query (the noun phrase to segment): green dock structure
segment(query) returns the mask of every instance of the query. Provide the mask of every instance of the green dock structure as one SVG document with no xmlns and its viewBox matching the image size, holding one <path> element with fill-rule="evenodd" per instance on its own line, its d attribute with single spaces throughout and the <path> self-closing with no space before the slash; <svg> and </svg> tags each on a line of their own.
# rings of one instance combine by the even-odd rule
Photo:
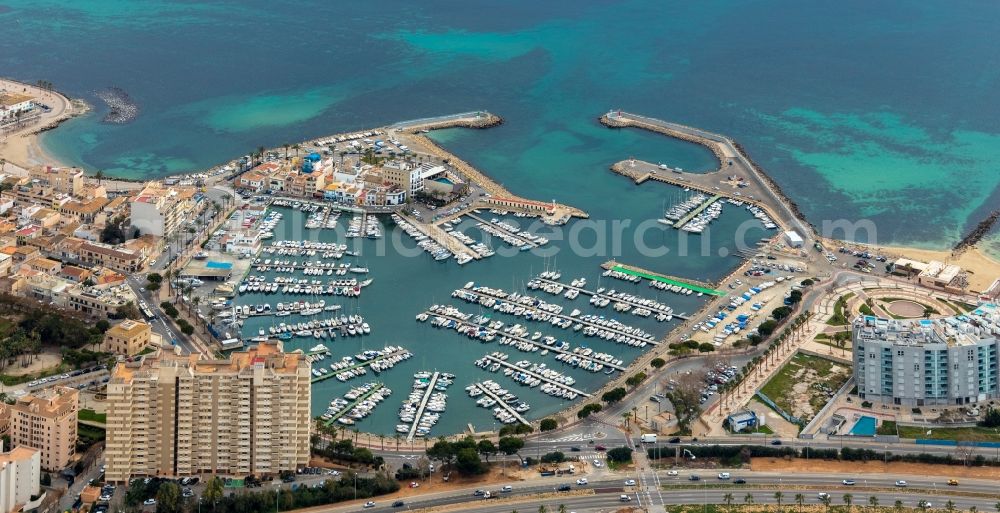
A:
<svg viewBox="0 0 1000 513">
<path fill-rule="evenodd" d="M 722 198 L 722 195 L 716 194 L 711 197 L 679 220 L 673 223 L 674 228 L 680 229 L 709 206 Z"/>
<path fill-rule="evenodd" d="M 714 289 L 708 284 L 700 282 L 695 283 L 695 280 L 687 280 L 657 273 L 636 267 L 618 263 L 612 260 L 602 264 L 602 268 L 611 270 L 634 276 L 677 286 L 697 292 L 709 295 L 722 297 L 728 294 L 726 292 Z"/>
<path fill-rule="evenodd" d="M 384 384 L 379 383 L 370 390 L 355 400 L 336 412 L 330 419 L 323 421 L 324 425 L 329 426 L 331 425 L 344 415 L 352 410 L 356 406 L 373 395 L 377 392 L 384 388 Z"/>
</svg>

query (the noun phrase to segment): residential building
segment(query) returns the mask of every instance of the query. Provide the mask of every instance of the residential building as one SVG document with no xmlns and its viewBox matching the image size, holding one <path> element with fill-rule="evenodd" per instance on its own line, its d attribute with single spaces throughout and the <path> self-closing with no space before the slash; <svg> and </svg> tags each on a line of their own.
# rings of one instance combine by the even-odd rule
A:
<svg viewBox="0 0 1000 513">
<path fill-rule="evenodd" d="M 81 223 L 93 223 L 99 214 L 103 213 L 104 208 L 110 201 L 106 198 L 97 197 L 86 201 L 81 201 L 73 200 L 62 204 L 59 208 L 59 212 L 64 216 Z"/>
<path fill-rule="evenodd" d="M 135 356 L 150 346 L 152 329 L 148 323 L 127 319 L 110 328 L 106 333 L 101 347 L 102 351 L 131 356 Z"/>
<path fill-rule="evenodd" d="M 384 179 L 389 183 L 397 186 L 407 193 L 407 197 L 413 197 L 415 194 L 423 189 L 423 182 L 421 178 L 422 171 L 421 167 L 411 165 L 408 161 L 397 160 L 384 163 L 382 170 Z"/>
<path fill-rule="evenodd" d="M 131 249 L 122 245 L 114 246 L 97 242 L 83 241 L 77 248 L 77 260 L 82 263 L 90 265 L 97 265 L 110 268 L 120 272 L 131 273 L 137 272 L 142 269 L 145 263 L 145 255 L 137 249 Z"/>
<path fill-rule="evenodd" d="M 66 387 L 50 387 L 22 397 L 12 406 L 11 417 L 10 438 L 13 445 L 20 447 L 31 447 L 41 451 L 41 468 L 50 471 L 58 471 L 66 467 L 74 454 L 77 437 L 78 403 L 79 390 Z"/>
<path fill-rule="evenodd" d="M 63 167 L 39 166 L 29 169 L 29 177 L 35 180 L 41 181 L 53 187 L 56 192 L 77 196 L 84 195 L 85 177 L 82 169 L 73 167 Z"/>
<path fill-rule="evenodd" d="M 37 272 L 54 276 L 59 274 L 62 267 L 61 263 L 57 261 L 42 257 L 37 257 L 24 262 L 24 266 Z"/>
<path fill-rule="evenodd" d="M 28 447 L 18 447 L 4 453 L 3 441 L 0 439 L 0 513 L 10 513 L 22 511 L 31 503 L 33 497 L 37 496 L 41 493 L 40 482 L 41 477 L 40 456 L 40 450 Z"/>
<path fill-rule="evenodd" d="M 106 479 L 111 482 L 125 482 L 133 476 L 185 476 L 204 473 L 235 475 L 274 475 L 284 470 L 293 471 L 308 464 L 310 427 L 311 367 L 302 352 L 284 353 L 280 341 L 268 341 L 220 360 L 203 359 L 201 354 L 182 355 L 165 350 L 115 365 L 107 390 L 107 410 Z"/>
<path fill-rule="evenodd" d="M 66 307 L 94 317 L 106 317 L 110 314 L 116 313 L 118 309 L 130 302 L 137 304 L 133 291 L 126 285 L 119 285 L 114 287 L 86 286 L 75 286 L 67 289 Z"/>
<path fill-rule="evenodd" d="M 886 319 L 873 316 L 860 316 L 852 322 L 854 374 L 859 396 L 864 400 L 886 404 L 911 406 L 968 404 L 1000 398 L 998 383 L 998 352 L 1000 348 L 1000 315 L 995 304 L 987 303 L 964 315 L 934 319 L 916 319 L 908 320 Z"/>
<path fill-rule="evenodd" d="M 189 189 L 165 188 L 155 183 L 149 185 L 130 202 L 130 217 L 131 225 L 139 230 L 141 234 L 147 234 L 159 237 L 170 237 L 186 221 L 186 217 L 193 205 L 193 191 Z"/>
</svg>

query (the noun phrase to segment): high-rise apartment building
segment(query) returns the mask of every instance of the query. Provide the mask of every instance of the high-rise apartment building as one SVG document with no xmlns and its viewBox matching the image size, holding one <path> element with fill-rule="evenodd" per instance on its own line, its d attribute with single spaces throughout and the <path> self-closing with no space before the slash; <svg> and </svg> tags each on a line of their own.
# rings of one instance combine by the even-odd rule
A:
<svg viewBox="0 0 1000 513">
<path fill-rule="evenodd" d="M 301 352 L 285 353 L 280 342 L 271 340 L 244 351 L 232 353 L 228 359 L 217 360 L 203 359 L 199 354 L 181 355 L 164 350 L 115 366 L 107 391 L 107 410 L 106 479 L 113 482 L 125 482 L 132 476 L 182 476 L 209 473 L 234 475 L 273 474 L 307 465 L 309 456 L 311 377 L 311 366 Z"/>
<path fill-rule="evenodd" d="M 1000 367 L 998 363 L 1000 348 L 1000 312 L 994 304 L 984 304 L 965 315 L 935 319 L 896 320 L 862 315 L 853 321 L 854 374 L 859 396 L 865 400 L 889 404 L 911 406 L 968 404 L 1000 398 Z"/>
<path fill-rule="evenodd" d="M 13 446 L 34 448 L 41 451 L 41 468 L 50 471 L 58 471 L 68 466 L 75 451 L 77 439 L 78 405 L 79 391 L 68 387 L 50 387 L 19 398 L 15 404 L 11 406 L 9 435 Z"/>
</svg>

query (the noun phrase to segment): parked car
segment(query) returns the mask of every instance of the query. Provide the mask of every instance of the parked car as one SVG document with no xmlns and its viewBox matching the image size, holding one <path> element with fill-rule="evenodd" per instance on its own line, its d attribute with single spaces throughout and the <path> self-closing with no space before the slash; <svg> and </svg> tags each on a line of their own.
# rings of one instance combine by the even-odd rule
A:
<svg viewBox="0 0 1000 513">
<path fill-rule="evenodd" d="M 151 498 L 144 500 L 143 504 L 147 506 L 151 506 L 156 504 L 156 499 Z"/>
<path fill-rule="evenodd" d="M 369 501 L 364 504 L 364 508 L 370 508 L 375 507 L 375 502 L 371 501 Z"/>
<path fill-rule="evenodd" d="M 571 490 L 571 486 L 567 484 L 563 484 L 565 485 L 561 485 L 556 489 L 559 491 L 569 491 Z"/>
<path fill-rule="evenodd" d="M 588 480 L 585 478 L 581 478 L 576 481 L 576 485 L 583 486 L 588 484 Z"/>
<path fill-rule="evenodd" d="M 677 470 L 671 470 L 667 472 L 668 477 L 669 476 L 678 476 L 679 474 Z"/>
</svg>

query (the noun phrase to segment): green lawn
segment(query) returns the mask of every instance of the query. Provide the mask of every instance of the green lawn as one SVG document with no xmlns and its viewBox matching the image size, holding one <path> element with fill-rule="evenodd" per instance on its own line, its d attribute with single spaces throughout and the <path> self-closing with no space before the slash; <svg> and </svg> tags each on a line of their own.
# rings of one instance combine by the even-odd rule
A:
<svg viewBox="0 0 1000 513">
<path fill-rule="evenodd" d="M 81 439 L 85 439 L 94 442 L 104 440 L 107 432 L 103 429 L 83 424 L 78 424 L 78 437 Z"/>
<path fill-rule="evenodd" d="M 882 422 L 878 427 L 876 433 L 879 435 L 888 435 L 892 436 L 897 434 L 897 426 L 895 421 L 889 421 L 887 420 Z"/>
<path fill-rule="evenodd" d="M 848 324 L 848 320 L 845 315 L 844 311 L 847 306 L 847 301 L 856 294 L 851 292 L 840 297 L 836 302 L 834 308 L 834 314 L 827 322 L 828 325 L 844 325 Z"/>
<path fill-rule="evenodd" d="M 994 428 L 970 427 L 948 428 L 931 428 L 908 426 L 898 426 L 899 434 L 900 438 L 948 440 L 971 441 L 981 441 L 1000 442 L 1000 435 Z M 931 434 L 926 434 L 929 429 Z"/>
<path fill-rule="evenodd" d="M 97 413 L 93 410 L 89 409 L 79 409 L 78 416 L 79 420 L 101 423 L 106 423 L 106 414 L 102 413 Z"/>
<path fill-rule="evenodd" d="M 806 375 L 811 374 L 809 370 L 815 372 L 815 376 L 811 378 L 808 392 L 810 404 L 814 412 L 818 412 L 829 399 L 824 390 L 837 391 L 849 377 L 849 372 L 831 372 L 835 363 L 826 359 L 801 353 L 797 353 L 793 358 L 773 376 L 764 386 L 761 391 L 788 413 L 793 414 L 796 398 L 793 393 L 793 386 L 804 381 Z"/>
</svg>

